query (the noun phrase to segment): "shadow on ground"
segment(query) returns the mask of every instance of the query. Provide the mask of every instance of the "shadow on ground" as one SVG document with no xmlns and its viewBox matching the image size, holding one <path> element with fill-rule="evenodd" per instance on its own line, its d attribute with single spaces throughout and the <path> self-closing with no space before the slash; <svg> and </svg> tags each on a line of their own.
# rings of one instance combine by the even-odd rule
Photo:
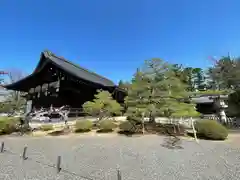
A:
<svg viewBox="0 0 240 180">
<path fill-rule="evenodd" d="M 182 144 L 182 142 L 180 138 L 179 137 L 171 136 L 166 136 L 164 139 L 163 145 L 162 143 L 161 146 L 169 149 L 183 149 Z"/>
<path fill-rule="evenodd" d="M 53 136 L 67 135 L 71 133 L 72 132 L 68 129 L 61 129 L 63 130 L 58 130 L 48 133 L 48 135 Z"/>
<path fill-rule="evenodd" d="M 111 129 L 100 129 L 95 132 L 100 133 L 110 133 L 114 131 Z"/>
</svg>

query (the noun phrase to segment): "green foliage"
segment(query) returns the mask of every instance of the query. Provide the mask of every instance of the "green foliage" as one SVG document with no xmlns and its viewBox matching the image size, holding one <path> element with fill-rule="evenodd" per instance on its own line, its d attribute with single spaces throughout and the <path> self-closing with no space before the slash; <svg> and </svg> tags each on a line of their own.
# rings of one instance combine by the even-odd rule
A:
<svg viewBox="0 0 240 180">
<path fill-rule="evenodd" d="M 211 90 L 201 91 L 195 92 L 191 94 L 192 96 L 203 95 L 227 95 L 233 91 L 231 90 L 226 89 L 224 90 Z"/>
<path fill-rule="evenodd" d="M 230 116 L 234 116 L 239 117 L 240 115 L 240 110 L 239 112 L 240 106 L 240 91 L 239 89 L 229 95 L 228 98 L 228 103 L 227 114 Z"/>
<path fill-rule="evenodd" d="M 181 117 L 199 117 L 201 114 L 200 113 L 196 111 L 195 106 L 195 104 L 185 103 L 179 103 L 175 108 L 175 110 L 173 114 L 172 112 L 172 117 L 178 118 Z"/>
<path fill-rule="evenodd" d="M 181 99 L 187 99 L 189 94 L 186 90 L 186 85 L 182 81 L 176 71 L 175 67 L 170 64 L 159 59 L 153 59 L 146 62 L 142 69 L 143 70 L 138 69 L 134 76 L 131 86 L 129 87 L 128 96 L 125 100 L 128 107 L 127 116 L 139 118 L 143 115 L 151 117 L 156 116 L 167 116 L 165 117 L 179 116 L 179 114 L 186 115 L 190 113 L 195 112 L 194 105 L 184 103 Z"/>
<path fill-rule="evenodd" d="M 205 80 L 206 78 L 202 69 L 200 68 L 194 68 L 193 72 L 194 74 L 194 81 L 193 79 L 194 84 L 194 88 L 200 90 L 204 90 L 206 87 Z"/>
<path fill-rule="evenodd" d="M 26 102 L 25 99 L 15 92 L 10 92 L 6 98 L 6 100 L 5 101 L 0 103 L 0 113 L 8 113 L 10 112 L 23 110 Z"/>
<path fill-rule="evenodd" d="M 77 120 L 75 126 L 75 132 L 86 132 L 91 131 L 91 130 L 93 126 L 93 122 L 89 120 Z"/>
<path fill-rule="evenodd" d="M 118 87 L 127 91 L 130 84 L 129 82 L 125 82 L 121 80 L 120 80 L 118 84 Z"/>
<path fill-rule="evenodd" d="M 208 69 L 208 74 L 210 78 L 212 85 L 215 89 L 221 89 L 219 90 L 228 89 L 236 89 L 239 87 L 240 77 L 240 59 L 238 58 L 232 58 L 229 56 L 223 56 L 220 60 L 216 61 L 216 62 L 213 67 Z"/>
<path fill-rule="evenodd" d="M 43 125 L 39 128 L 43 131 L 50 131 L 54 129 L 53 126 L 54 125 L 49 124 L 45 124 Z"/>
<path fill-rule="evenodd" d="M 7 113 L 12 111 L 13 109 L 12 105 L 10 103 L 6 102 L 1 102 L 0 105 L 0 113 Z"/>
<path fill-rule="evenodd" d="M 203 94 L 205 90 L 225 90 L 232 89 L 236 90 L 239 86 L 240 78 L 240 58 L 232 58 L 229 56 L 224 56 L 218 60 L 214 63 L 213 67 L 204 70 L 200 68 L 188 67 L 183 67 L 182 65 L 176 64 L 173 65 L 174 69 L 175 72 L 182 82 L 188 86 L 188 91 L 193 92 L 198 91 L 202 91 Z M 215 95 L 216 92 L 211 93 Z"/>
<path fill-rule="evenodd" d="M 198 134 L 202 137 L 207 139 L 216 140 L 225 140 L 227 138 L 228 134 L 228 130 L 222 125 L 216 121 L 212 120 L 199 120 L 198 122 L 197 120 L 195 127 Z"/>
<path fill-rule="evenodd" d="M 120 132 L 133 133 L 137 132 L 136 131 L 136 128 L 133 123 L 132 123 L 128 121 L 123 121 L 125 122 L 121 122 L 119 126 L 119 128 Z"/>
<path fill-rule="evenodd" d="M 89 101 L 83 104 L 83 106 L 84 112 L 85 112 L 94 116 L 97 116 L 100 120 L 106 117 L 110 116 L 114 114 L 120 114 L 122 109 L 121 105 L 115 100 L 112 98 L 111 94 L 107 91 L 100 91 L 99 89 L 98 94 L 95 95 L 95 99 L 93 101 Z"/>
<path fill-rule="evenodd" d="M 147 83 L 143 77 L 142 73 L 138 71 L 137 71 L 132 81 L 132 83 L 128 90 L 128 95 L 125 99 L 125 103 L 128 108 L 128 110 L 126 114 L 132 116 L 141 116 L 141 114 L 145 112 L 147 107 L 145 102 L 146 100 L 144 96 L 146 94 L 144 94 L 147 90 Z"/>
<path fill-rule="evenodd" d="M 199 68 L 187 67 L 182 66 L 184 65 L 174 64 L 173 65 L 173 69 L 176 75 L 181 81 L 183 83 L 187 86 L 187 90 L 193 92 L 197 90 L 204 90 L 207 86 L 206 79 L 206 75 L 203 70 L 204 69 Z"/>
<path fill-rule="evenodd" d="M 4 117 L 0 117 L 0 134 L 10 134 L 14 132 L 18 131 L 17 124 L 19 124 L 20 120 L 19 122 L 19 118 L 14 118 Z"/>
<path fill-rule="evenodd" d="M 135 115 L 137 114 L 134 114 L 130 116 L 127 116 L 127 119 L 128 121 L 137 122 L 137 123 L 142 122 L 142 117 L 139 116 L 141 115 L 137 116 Z"/>
<path fill-rule="evenodd" d="M 204 89 L 204 84 L 205 78 L 203 72 L 204 71 L 200 68 L 196 68 L 188 67 L 186 68 L 184 68 L 182 72 L 183 73 L 184 81 L 185 82 L 186 82 L 188 86 L 188 90 L 191 91 L 195 91 L 197 88 L 198 90 L 203 87 Z"/>
<path fill-rule="evenodd" d="M 111 120 L 104 120 L 100 122 L 99 127 L 101 132 L 110 132 L 115 128 L 117 127 L 115 123 Z"/>
</svg>

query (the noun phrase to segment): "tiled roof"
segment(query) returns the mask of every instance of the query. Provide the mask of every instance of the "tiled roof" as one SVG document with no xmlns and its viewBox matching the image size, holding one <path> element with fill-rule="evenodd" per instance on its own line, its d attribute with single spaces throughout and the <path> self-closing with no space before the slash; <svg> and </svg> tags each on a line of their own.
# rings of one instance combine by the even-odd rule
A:
<svg viewBox="0 0 240 180">
<path fill-rule="evenodd" d="M 41 58 L 36 69 L 35 70 L 32 74 L 14 83 L 7 85 L 4 86 L 5 88 L 15 90 L 24 90 L 20 88 L 20 84 L 30 79 L 37 73 L 40 66 L 40 64 L 47 64 L 48 62 L 52 63 L 58 67 L 59 68 L 76 77 L 77 78 L 85 80 L 93 83 L 101 85 L 99 86 L 110 87 L 116 87 L 116 85 L 110 80 L 97 74 L 79 66 L 61 57 L 59 57 L 48 51 L 43 51 L 41 54 Z"/>
<path fill-rule="evenodd" d="M 115 86 L 115 84 L 113 82 L 106 78 L 88 70 L 77 65 L 61 57 L 59 57 L 53 54 L 48 52 L 49 51 L 44 51 L 43 53 L 46 58 L 47 58 L 62 69 L 75 76 L 79 78 L 105 86 Z"/>
</svg>

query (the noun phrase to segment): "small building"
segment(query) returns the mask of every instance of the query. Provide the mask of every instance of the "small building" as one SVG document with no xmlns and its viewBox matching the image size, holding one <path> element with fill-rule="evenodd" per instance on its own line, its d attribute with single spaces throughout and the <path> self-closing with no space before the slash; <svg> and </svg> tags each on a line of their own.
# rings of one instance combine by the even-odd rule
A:
<svg viewBox="0 0 240 180">
<path fill-rule="evenodd" d="M 206 115 L 211 114 L 217 114 L 219 111 L 220 107 L 219 107 L 217 102 L 219 102 L 215 100 L 219 98 L 220 98 L 224 100 L 227 104 L 227 100 L 228 96 L 226 95 L 217 95 L 205 94 L 207 95 L 202 95 L 197 97 L 193 97 L 191 98 L 192 102 L 196 103 L 196 110 L 202 114 Z"/>
<path fill-rule="evenodd" d="M 12 84 L 5 85 L 5 89 L 17 91 L 26 92 L 26 98 L 28 102 L 28 107 L 30 102 L 32 108 L 38 109 L 42 107 L 44 108 L 48 108 L 51 106 L 56 107 L 60 107 L 66 105 L 70 106 L 72 108 L 81 108 L 83 103 L 94 99 L 94 96 L 97 92 L 97 90 L 105 90 L 110 92 L 115 100 L 116 100 L 120 103 L 123 103 L 126 92 L 118 87 L 110 80 L 95 73 L 81 67 L 61 57 L 59 57 L 48 51 L 45 51 L 41 53 L 40 59 L 33 73 L 22 79 Z"/>
</svg>

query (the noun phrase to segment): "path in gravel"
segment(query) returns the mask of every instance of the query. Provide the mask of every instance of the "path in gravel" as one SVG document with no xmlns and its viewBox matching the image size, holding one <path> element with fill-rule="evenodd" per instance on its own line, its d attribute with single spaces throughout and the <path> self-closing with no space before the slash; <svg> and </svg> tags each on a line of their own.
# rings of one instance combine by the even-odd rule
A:
<svg viewBox="0 0 240 180">
<path fill-rule="evenodd" d="M 117 167 L 122 171 L 122 180 L 176 180 L 217 179 L 228 179 L 235 180 L 240 179 L 240 149 L 232 146 L 232 142 L 214 142 L 201 140 L 199 144 L 187 139 L 180 142 L 183 149 L 169 149 L 162 146 L 167 138 L 153 135 L 138 137 L 110 136 L 109 135 L 97 137 L 95 136 L 77 135 L 79 136 L 65 137 L 2 137 L 1 140 L 5 142 L 6 149 L 16 153 L 16 155 L 12 155 L 6 152 L 0 154 L 0 179 L 18 180 L 61 180 L 65 179 L 78 180 L 90 179 L 101 180 L 117 180 Z M 58 174 L 56 168 L 49 167 L 50 164 L 56 164 L 57 156 L 62 155 L 62 165 L 63 171 Z M 22 153 L 24 145 L 28 146 L 27 153 L 28 159 L 24 161 L 18 156 Z M 78 174 L 72 175 L 64 171 L 65 169 Z M 84 176 L 89 178 L 80 178 L 79 175 Z"/>
</svg>

